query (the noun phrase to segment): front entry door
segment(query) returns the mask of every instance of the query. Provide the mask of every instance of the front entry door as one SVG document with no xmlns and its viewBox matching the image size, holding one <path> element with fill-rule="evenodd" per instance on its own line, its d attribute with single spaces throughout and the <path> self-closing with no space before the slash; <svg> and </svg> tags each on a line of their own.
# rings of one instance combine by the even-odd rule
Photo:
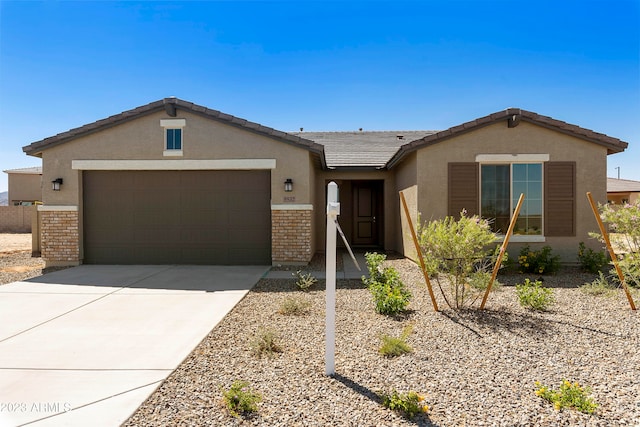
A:
<svg viewBox="0 0 640 427">
<path fill-rule="evenodd" d="M 382 190 L 381 181 L 353 181 L 353 244 L 365 246 L 377 246 L 381 244 L 380 240 L 382 220 L 381 216 L 382 212 L 380 205 L 382 198 Z"/>
</svg>

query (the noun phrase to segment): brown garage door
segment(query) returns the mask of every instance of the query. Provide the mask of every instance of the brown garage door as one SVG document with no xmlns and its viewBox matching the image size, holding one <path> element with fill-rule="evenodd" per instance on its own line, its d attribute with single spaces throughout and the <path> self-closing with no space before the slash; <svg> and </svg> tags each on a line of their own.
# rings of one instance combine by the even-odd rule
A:
<svg viewBox="0 0 640 427">
<path fill-rule="evenodd" d="M 252 264 L 269 265 L 271 259 L 270 171 L 84 171 L 83 179 L 84 209 L 83 213 L 84 235 L 84 262 L 92 264 Z"/>
</svg>

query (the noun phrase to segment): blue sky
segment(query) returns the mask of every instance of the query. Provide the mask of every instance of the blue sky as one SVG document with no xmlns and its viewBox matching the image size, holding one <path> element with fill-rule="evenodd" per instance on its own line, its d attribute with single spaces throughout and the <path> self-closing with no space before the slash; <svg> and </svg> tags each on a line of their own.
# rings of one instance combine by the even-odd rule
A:
<svg viewBox="0 0 640 427">
<path fill-rule="evenodd" d="M 490 1 L 255 2 L 120 2 L 0 1 L 0 170 L 40 165 L 39 160 L 22 154 L 23 145 L 171 95 L 285 131 L 306 130 L 441 130 L 510 107 L 519 107 L 613 136 L 631 143 L 626 152 L 609 157 L 608 175 L 616 177 L 619 166 L 621 178 L 640 180 L 640 0 Z M 7 190 L 6 174 L 0 172 L 0 191 Z"/>
</svg>

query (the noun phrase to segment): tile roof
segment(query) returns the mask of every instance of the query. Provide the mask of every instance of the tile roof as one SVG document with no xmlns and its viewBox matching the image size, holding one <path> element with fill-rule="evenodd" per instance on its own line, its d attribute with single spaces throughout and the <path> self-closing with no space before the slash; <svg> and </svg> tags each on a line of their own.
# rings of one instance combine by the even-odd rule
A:
<svg viewBox="0 0 640 427">
<path fill-rule="evenodd" d="M 314 153 L 322 168 L 390 168 L 399 162 L 409 153 L 421 148 L 444 141 L 450 138 L 504 120 L 510 128 L 517 126 L 520 121 L 525 121 L 604 146 L 609 154 L 622 152 L 629 144 L 616 138 L 532 112 L 515 108 L 511 108 L 455 126 L 443 131 L 367 131 L 337 132 L 295 132 L 287 133 L 176 98 L 165 98 L 50 137 L 23 147 L 23 151 L 29 155 L 40 156 L 42 151 L 59 144 L 133 120 L 145 115 L 165 110 L 169 116 L 176 116 L 176 109 L 182 109 L 198 115 L 252 132 L 270 137 L 308 150 Z"/>
<path fill-rule="evenodd" d="M 300 136 L 324 146 L 327 166 L 331 168 L 360 168 L 365 167 L 372 168 L 383 168 L 387 162 L 398 150 L 404 144 L 431 134 L 436 131 L 346 131 L 342 132 L 293 132 L 292 134 Z"/>
<path fill-rule="evenodd" d="M 436 132 L 402 146 L 398 152 L 390 159 L 386 166 L 391 167 L 403 159 L 405 155 L 420 148 L 441 142 L 445 140 L 476 129 L 502 121 L 507 122 L 509 127 L 516 127 L 520 121 L 528 122 L 601 145 L 607 148 L 607 154 L 612 154 L 624 151 L 629 144 L 616 138 L 584 128 L 532 112 L 516 108 L 509 108 L 456 126 L 443 131 Z"/>
<path fill-rule="evenodd" d="M 183 109 L 210 119 L 241 128 L 248 131 L 267 136 L 304 148 L 318 155 L 324 168 L 324 156 L 323 147 L 309 140 L 268 127 L 215 110 L 173 97 L 150 103 L 106 118 L 44 139 L 23 147 L 25 154 L 37 156 L 44 150 L 51 147 L 71 140 L 75 138 L 103 130 L 155 112 L 165 110 L 169 116 L 175 116 L 176 109 Z"/>
<path fill-rule="evenodd" d="M 23 168 L 4 170 L 3 172 L 10 174 L 42 174 L 42 169 L 41 165 L 36 167 Z"/>
<path fill-rule="evenodd" d="M 623 193 L 634 192 L 640 192 L 640 181 L 626 180 L 625 179 L 607 178 L 607 192 L 612 193 L 619 192 Z"/>
</svg>

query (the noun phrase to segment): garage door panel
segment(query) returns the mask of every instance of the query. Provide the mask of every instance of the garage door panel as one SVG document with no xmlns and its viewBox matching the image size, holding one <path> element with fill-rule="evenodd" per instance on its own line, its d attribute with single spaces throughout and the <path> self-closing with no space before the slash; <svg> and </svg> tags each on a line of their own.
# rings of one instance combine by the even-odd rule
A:
<svg viewBox="0 0 640 427">
<path fill-rule="evenodd" d="M 181 229 L 181 241 L 185 243 L 190 243 L 190 246 L 196 246 L 200 245 L 211 246 L 216 246 L 224 247 L 225 243 L 229 241 L 227 230 L 222 228 L 211 228 L 207 229 Z"/>
<path fill-rule="evenodd" d="M 190 248 L 186 248 L 182 250 L 182 259 L 184 260 L 184 264 L 211 264 L 213 259 L 218 264 L 232 264 L 227 248 L 196 248 L 192 247 Z"/>
<path fill-rule="evenodd" d="M 173 228 L 159 227 L 146 227 L 144 228 L 136 228 L 133 232 L 133 240 L 129 242 L 129 245 L 134 247 L 141 246 L 164 245 L 169 244 L 166 242 L 175 242 L 179 240 L 180 235 L 180 231 Z"/>
<path fill-rule="evenodd" d="M 85 262 L 107 264 L 271 264 L 270 171 L 85 171 L 83 175 L 84 199 L 84 214 Z"/>
<path fill-rule="evenodd" d="M 243 265 L 257 265 L 264 264 L 264 258 L 263 254 L 264 248 L 255 248 L 249 247 L 247 248 L 234 248 L 230 249 L 229 254 L 229 258 L 233 260 L 238 260 L 234 264 Z"/>
<path fill-rule="evenodd" d="M 91 238 L 102 242 L 106 245 L 115 245 L 120 242 L 127 241 L 132 241 L 134 238 L 134 229 L 130 227 L 114 227 L 110 226 L 108 227 L 100 228 L 96 227 L 90 229 Z"/>
<path fill-rule="evenodd" d="M 237 191 L 245 192 L 249 191 L 249 192 L 258 190 L 261 192 L 270 192 L 270 179 L 261 180 L 257 181 L 254 178 L 255 171 L 236 171 L 236 173 L 233 177 L 233 180 L 228 183 L 229 188 L 234 192 L 239 192 Z"/>
<path fill-rule="evenodd" d="M 181 193 L 180 204 L 185 204 L 197 208 L 207 210 L 215 210 L 227 206 L 228 202 L 226 193 L 218 191 L 196 190 L 192 190 L 192 191 Z"/>
</svg>

